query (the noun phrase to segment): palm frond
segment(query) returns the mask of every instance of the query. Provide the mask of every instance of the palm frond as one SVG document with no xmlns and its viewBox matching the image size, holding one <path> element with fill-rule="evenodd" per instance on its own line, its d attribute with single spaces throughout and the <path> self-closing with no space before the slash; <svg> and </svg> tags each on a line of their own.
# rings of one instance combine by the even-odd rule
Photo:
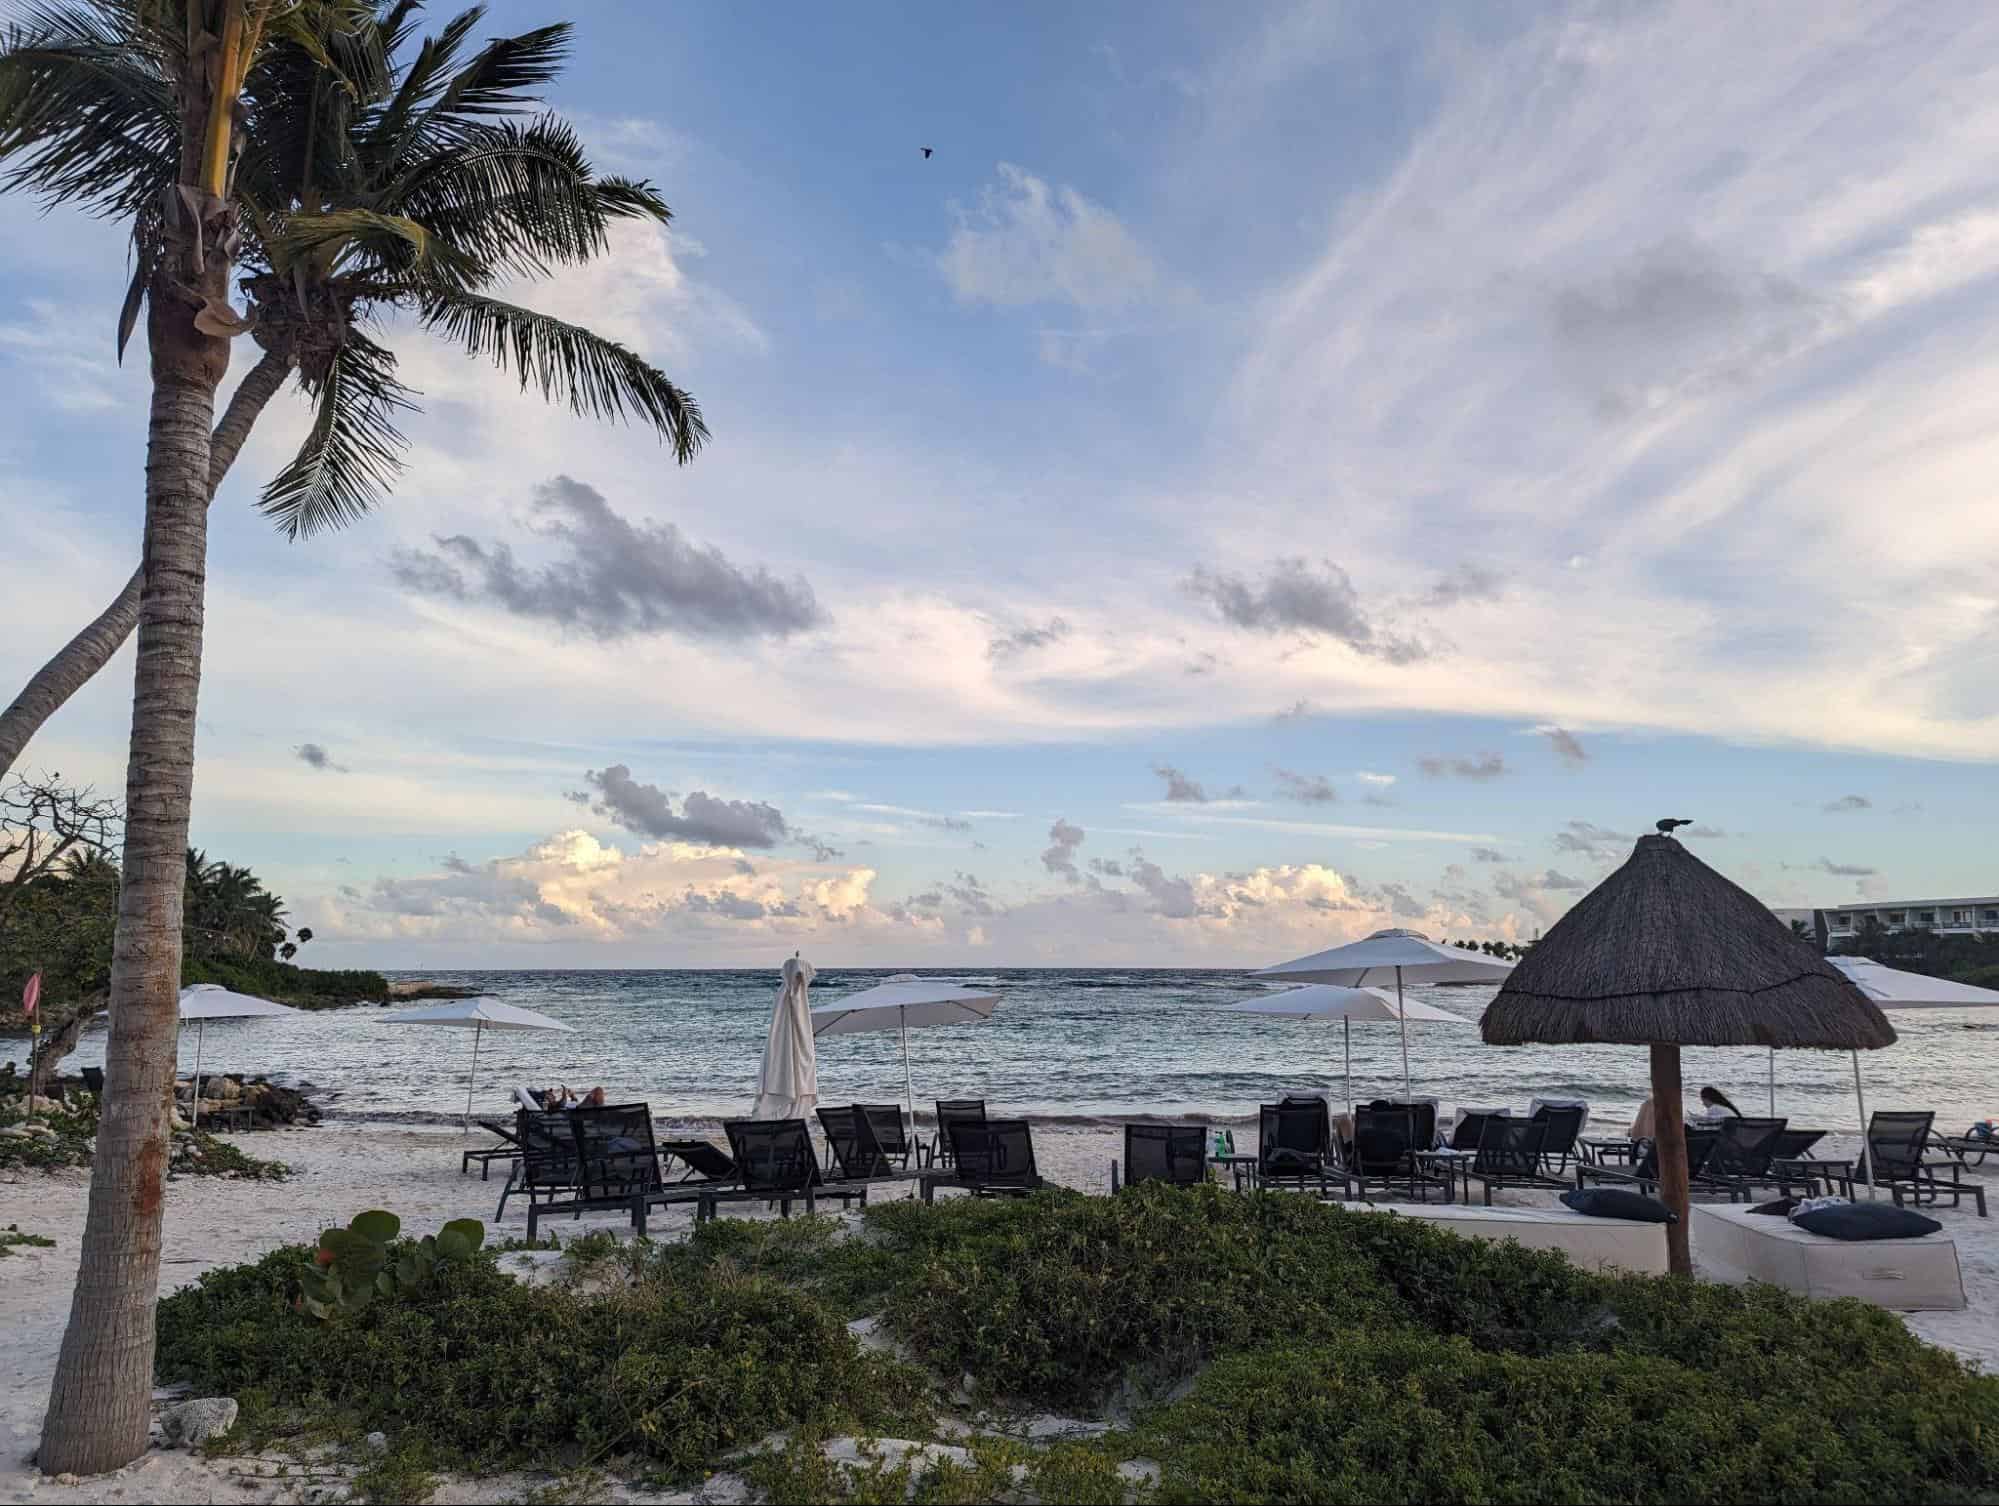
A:
<svg viewBox="0 0 1999 1506">
<path fill-rule="evenodd" d="M 572 27 L 566 21 L 490 42 L 465 68 L 455 75 L 430 113 L 435 126 L 451 118 L 519 114 L 538 103 L 533 91 L 558 76 L 567 57 Z"/>
<path fill-rule="evenodd" d="M 293 461 L 266 487 L 258 505 L 292 541 L 347 524 L 366 514 L 386 494 L 402 467 L 401 453 L 407 444 L 394 422 L 398 410 L 412 407 L 412 392 L 397 379 L 394 354 L 351 328 L 323 378 L 314 383 L 301 379 L 317 402 L 313 426 Z"/>
<path fill-rule="evenodd" d="M 412 138 L 422 114 L 448 85 L 450 72 L 472 31 L 483 16 L 483 7 L 475 7 L 449 20 L 436 36 L 426 38 L 404 72 L 401 83 L 385 103 L 370 113 L 361 145 L 368 170 L 378 178 L 392 171 Z"/>
<path fill-rule="evenodd" d="M 439 240 L 423 225 L 407 217 L 356 207 L 290 215 L 264 245 L 275 270 L 285 271 L 308 260 L 324 273 L 349 268 L 364 275 L 384 270 L 400 273 L 419 283 L 461 284 L 477 271 L 456 248 Z"/>
<path fill-rule="evenodd" d="M 39 10 L 35 27 L 12 32 L 0 42 L 0 161 L 9 164 L 0 188 L 29 190 L 47 203 L 77 203 L 98 214 L 123 216 L 155 201 L 178 167 L 179 124 L 173 89 L 163 56 L 103 23 L 95 6 Z"/>
<path fill-rule="evenodd" d="M 471 293 L 442 290 L 423 297 L 419 316 L 424 324 L 518 374 L 523 388 L 534 385 L 546 399 L 562 399 L 577 413 L 599 418 L 638 419 L 656 429 L 683 464 L 692 459 L 709 435 L 694 399 L 630 349 L 577 326 L 535 311 Z"/>
</svg>

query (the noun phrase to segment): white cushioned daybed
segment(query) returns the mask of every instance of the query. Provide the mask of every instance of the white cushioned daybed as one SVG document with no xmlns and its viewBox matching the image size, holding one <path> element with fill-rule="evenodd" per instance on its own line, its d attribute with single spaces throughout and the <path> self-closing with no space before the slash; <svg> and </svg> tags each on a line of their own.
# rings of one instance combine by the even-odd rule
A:
<svg viewBox="0 0 1999 1506">
<path fill-rule="evenodd" d="M 1843 1241 L 1799 1229 L 1786 1217 L 1756 1214 L 1740 1205 L 1695 1205 L 1689 1234 L 1701 1273 L 1722 1282 L 1763 1281 L 1815 1298 L 1855 1297 L 1897 1311 L 1959 1311 L 1967 1307 L 1956 1247 L 1947 1230 L 1912 1238 L 1868 1241 Z"/>
<path fill-rule="evenodd" d="M 1368 1211 L 1418 1218 L 1465 1237 L 1498 1241 L 1515 1240 L 1524 1248 L 1561 1251 L 1578 1267 L 1611 1273 L 1664 1274 L 1668 1267 L 1664 1224 L 1583 1215 L 1564 1208 L 1492 1208 L 1461 1204 L 1375 1204 Z"/>
</svg>

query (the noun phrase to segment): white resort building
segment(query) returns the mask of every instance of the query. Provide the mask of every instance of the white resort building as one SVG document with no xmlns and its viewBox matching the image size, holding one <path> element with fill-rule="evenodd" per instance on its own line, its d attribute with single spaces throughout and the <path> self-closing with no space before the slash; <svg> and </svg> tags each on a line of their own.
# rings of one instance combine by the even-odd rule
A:
<svg viewBox="0 0 1999 1506">
<path fill-rule="evenodd" d="M 1822 919 L 1827 942 L 1836 943 L 1856 936 L 1870 918 L 1889 931 L 1921 930 L 1950 935 L 1973 935 L 1990 932 L 1999 933 L 1999 895 L 1972 898 L 1868 901 L 1850 905 L 1821 907 L 1817 909 L 1773 907 L 1778 918 L 1789 923 L 1798 922 L 1808 929 L 1816 929 Z"/>
</svg>

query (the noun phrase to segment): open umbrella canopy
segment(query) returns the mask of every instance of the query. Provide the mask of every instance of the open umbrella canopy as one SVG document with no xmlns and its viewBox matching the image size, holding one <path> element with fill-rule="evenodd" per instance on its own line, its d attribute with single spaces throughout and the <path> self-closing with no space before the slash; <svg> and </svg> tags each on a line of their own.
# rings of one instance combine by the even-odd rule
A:
<svg viewBox="0 0 1999 1506">
<path fill-rule="evenodd" d="M 1608 1043 L 1839 1049 L 1875 1049 L 1894 1043 L 1895 1033 L 1877 1006 L 1760 902 L 1708 866 L 1670 836 L 1641 836 L 1631 857 L 1556 923 L 1509 975 L 1481 1021 L 1487 1044 Z"/>
<path fill-rule="evenodd" d="M 380 1017 L 378 1023 L 419 1024 L 502 1030 L 547 1030 L 573 1032 L 574 1027 L 535 1011 L 503 1002 L 491 996 L 479 996 L 450 1002 L 427 1008 L 400 1012 Z"/>
<path fill-rule="evenodd" d="M 1375 988 L 1355 988 L 1316 984 L 1281 991 L 1226 1007 L 1227 1012 L 1328 1020 L 1390 1021 L 1399 1020 L 1469 1023 L 1464 1017 L 1415 1000 L 1406 1000 L 1399 1006 L 1392 996 Z"/>
<path fill-rule="evenodd" d="M 954 1024 L 987 1019 L 1002 1000 L 1000 992 L 906 973 L 812 1009 L 810 1013 L 814 1036 Z"/>
<path fill-rule="evenodd" d="M 421 1009 L 400 1012 L 381 1017 L 380 1023 L 428 1025 L 475 1029 L 463 1124 L 469 1127 L 472 1101 L 476 1083 L 479 1047 L 485 1029 L 516 1031 L 534 1030 L 573 1033 L 574 1027 L 535 1011 L 506 1003 L 492 996 L 475 996 Z"/>
<path fill-rule="evenodd" d="M 1853 981 L 1864 994 L 1883 1009 L 1937 1009 L 1991 1007 L 1999 1006 L 1999 991 L 1891 968 L 1870 959 L 1851 957 L 1829 957 L 1825 960 Z"/>
<path fill-rule="evenodd" d="M 1254 976 L 1357 988 L 1369 984 L 1387 984 L 1401 979 L 1409 983 L 1469 983 L 1493 981 L 1509 973 L 1516 964 L 1473 951 L 1436 942 L 1411 929 L 1386 929 L 1360 940 L 1262 969 Z"/>
<path fill-rule="evenodd" d="M 299 1014 L 301 1011 L 267 1000 L 235 992 L 216 984 L 194 984 L 182 989 L 179 1000 L 180 1018 L 184 1021 L 201 1021 L 211 1019 L 275 1017 Z"/>
</svg>

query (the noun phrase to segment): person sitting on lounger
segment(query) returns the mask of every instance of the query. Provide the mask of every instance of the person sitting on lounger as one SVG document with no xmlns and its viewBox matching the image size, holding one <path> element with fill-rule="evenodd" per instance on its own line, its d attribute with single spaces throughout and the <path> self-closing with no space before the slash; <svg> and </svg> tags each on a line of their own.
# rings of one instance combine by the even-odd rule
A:
<svg viewBox="0 0 1999 1506">
<path fill-rule="evenodd" d="M 600 1085 L 595 1087 L 580 1099 L 575 1102 L 574 1106 L 580 1108 L 601 1108 L 606 1106 L 607 1098 L 605 1089 Z"/>
<path fill-rule="evenodd" d="M 1628 1131 L 1628 1138 L 1633 1141 L 1652 1140 L 1656 1134 L 1656 1109 L 1653 1099 L 1648 1096 L 1640 1106 Z"/>
<path fill-rule="evenodd" d="M 1702 1106 L 1702 1117 L 1711 1120 L 1742 1117 L 1738 1108 L 1718 1089 L 1710 1085 L 1701 1087 L 1699 1095 Z"/>
</svg>

